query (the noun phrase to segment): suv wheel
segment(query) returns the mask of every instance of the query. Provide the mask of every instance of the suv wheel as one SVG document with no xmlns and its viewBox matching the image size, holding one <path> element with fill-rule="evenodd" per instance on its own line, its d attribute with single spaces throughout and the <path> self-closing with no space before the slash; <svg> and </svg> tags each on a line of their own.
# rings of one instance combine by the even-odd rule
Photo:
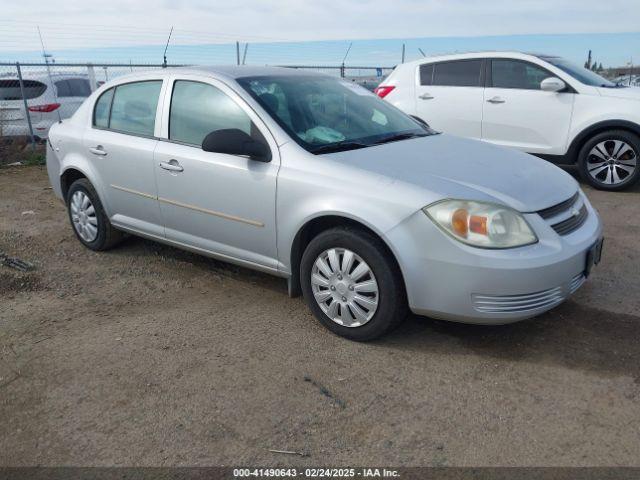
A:
<svg viewBox="0 0 640 480">
<path fill-rule="evenodd" d="M 310 309 L 325 327 L 337 334 L 350 339 L 360 341 L 372 340 L 391 330 L 407 316 L 407 304 L 403 281 L 397 265 L 389 256 L 381 241 L 367 232 L 348 228 L 334 228 L 321 233 L 310 242 L 303 255 L 301 263 L 301 280 L 304 297 Z"/>
<path fill-rule="evenodd" d="M 116 229 L 111 225 L 94 188 L 88 180 L 83 178 L 75 181 L 70 187 L 67 194 L 67 207 L 70 220 L 75 233 L 80 242 L 88 248 L 95 251 L 107 250 L 115 245 L 123 238 L 124 234 Z"/>
<path fill-rule="evenodd" d="M 579 154 L 578 162 L 581 175 L 589 184 L 598 189 L 613 191 L 623 190 L 636 182 L 640 176 L 640 166 L 637 161 L 640 153 L 640 138 L 630 132 L 619 130 L 602 132 L 586 142 Z"/>
</svg>

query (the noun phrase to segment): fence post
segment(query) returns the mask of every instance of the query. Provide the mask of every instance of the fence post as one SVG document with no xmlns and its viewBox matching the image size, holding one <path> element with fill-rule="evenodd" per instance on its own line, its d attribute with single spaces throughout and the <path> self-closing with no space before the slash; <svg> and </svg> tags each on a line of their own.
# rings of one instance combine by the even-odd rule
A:
<svg viewBox="0 0 640 480">
<path fill-rule="evenodd" d="M 16 66 L 22 98 L 23 99 L 24 107 L 29 129 L 30 137 L 32 148 L 35 152 L 35 137 L 33 132 L 33 128 L 30 116 L 30 112 L 28 108 L 28 105 L 26 97 L 21 69 L 19 62 L 16 62 Z"/>
<path fill-rule="evenodd" d="M 90 86 L 92 92 L 96 90 L 97 88 L 94 66 L 90 63 L 87 66 L 89 80 Z"/>
</svg>

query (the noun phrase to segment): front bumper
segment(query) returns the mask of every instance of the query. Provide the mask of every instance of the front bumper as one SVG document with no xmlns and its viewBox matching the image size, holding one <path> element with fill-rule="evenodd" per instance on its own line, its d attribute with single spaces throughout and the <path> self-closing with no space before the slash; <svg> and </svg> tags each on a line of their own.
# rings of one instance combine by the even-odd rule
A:
<svg viewBox="0 0 640 480">
<path fill-rule="evenodd" d="M 533 245 L 505 250 L 489 250 L 467 246 L 445 234 L 420 210 L 385 235 L 399 262 L 405 281 L 410 308 L 414 313 L 440 319 L 479 324 L 504 324 L 536 316 L 558 305 L 579 288 L 584 283 L 587 252 L 602 235 L 602 226 L 598 215 L 584 196 L 589 215 L 582 226 L 568 235 L 560 236 L 536 213 L 524 215 L 539 237 L 539 242 Z"/>
</svg>

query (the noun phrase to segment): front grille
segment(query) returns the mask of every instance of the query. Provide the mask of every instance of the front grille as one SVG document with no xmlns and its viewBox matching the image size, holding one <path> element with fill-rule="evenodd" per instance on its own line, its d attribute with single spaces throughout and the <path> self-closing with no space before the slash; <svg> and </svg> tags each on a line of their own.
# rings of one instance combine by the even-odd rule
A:
<svg viewBox="0 0 640 480">
<path fill-rule="evenodd" d="M 484 295 L 474 294 L 472 297 L 474 308 L 478 311 L 484 313 L 519 313 L 552 307 L 562 302 L 565 298 L 562 287 L 556 287 L 535 293 L 519 295 L 498 296 L 494 295 Z"/>
<path fill-rule="evenodd" d="M 560 203 L 548 208 L 541 210 L 537 212 L 541 217 L 549 222 L 554 230 L 560 235 L 567 235 L 576 230 L 584 224 L 588 216 L 588 211 L 585 204 L 581 200 L 579 193 L 577 191 L 572 197 Z"/>
<path fill-rule="evenodd" d="M 537 212 L 543 219 L 548 219 L 560 214 L 571 208 L 578 199 L 579 195 L 577 191 L 574 196 L 558 204 L 553 206 Z"/>
<path fill-rule="evenodd" d="M 482 313 L 495 314 L 523 313 L 547 310 L 556 306 L 566 299 L 570 295 L 576 292 L 584 283 L 586 279 L 584 273 L 580 273 L 567 282 L 566 284 L 534 293 L 514 295 L 504 295 L 472 294 L 472 301 L 474 309 Z"/>
<path fill-rule="evenodd" d="M 581 273 L 580 273 L 572 279 L 569 286 L 569 290 L 571 294 L 575 293 L 584 283 L 586 280 L 585 274 Z"/>
<path fill-rule="evenodd" d="M 585 205 L 583 205 L 576 215 L 572 215 L 572 216 L 556 224 L 552 225 L 552 228 L 560 235 L 566 235 L 574 231 L 580 227 L 585 222 L 588 215 L 588 212 Z"/>
</svg>

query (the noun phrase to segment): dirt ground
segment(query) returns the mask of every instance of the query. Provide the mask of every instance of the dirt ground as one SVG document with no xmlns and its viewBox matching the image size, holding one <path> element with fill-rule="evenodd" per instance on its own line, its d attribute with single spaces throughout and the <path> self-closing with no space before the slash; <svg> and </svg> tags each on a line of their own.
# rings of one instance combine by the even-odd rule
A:
<svg viewBox="0 0 640 480">
<path fill-rule="evenodd" d="M 602 193 L 583 186 L 604 220 L 606 237 L 603 261 L 572 299 L 539 318 L 504 327 L 466 326 L 413 317 L 391 335 L 374 343 L 358 344 L 332 335 L 315 321 L 301 299 L 288 298 L 284 281 L 133 237 L 112 252 L 92 253 L 75 239 L 62 204 L 54 198 L 42 166 L 0 169 L 0 251 L 34 263 L 37 269 L 26 274 L 0 265 L 0 465 L 168 466 L 173 465 L 433 465 L 437 466 L 640 465 L 640 188 L 624 193 Z M 276 454 L 269 449 L 296 451 L 303 455 Z"/>
</svg>

